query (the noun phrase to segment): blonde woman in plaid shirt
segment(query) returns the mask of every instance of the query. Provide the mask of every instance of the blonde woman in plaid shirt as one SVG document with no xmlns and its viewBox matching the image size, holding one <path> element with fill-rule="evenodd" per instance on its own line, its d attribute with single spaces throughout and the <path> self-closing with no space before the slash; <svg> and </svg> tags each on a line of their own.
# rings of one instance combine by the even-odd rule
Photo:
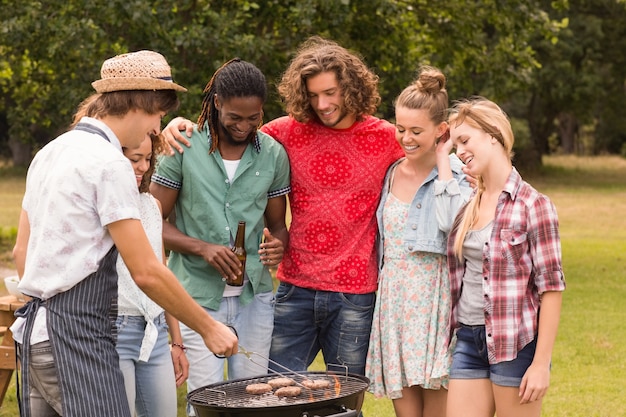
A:
<svg viewBox="0 0 626 417">
<path fill-rule="evenodd" d="M 556 210 L 550 200 L 523 181 L 511 161 L 514 138 L 509 119 L 494 102 L 478 97 L 456 103 L 450 115 L 451 138 L 460 159 L 466 164 L 469 174 L 477 178 L 478 182 L 474 197 L 459 213 L 449 236 L 448 252 L 452 297 L 452 329 L 457 333 L 450 376 L 447 411 L 449 417 L 483 417 L 540 416 L 542 400 L 549 386 L 551 356 L 559 322 L 562 295 L 565 285 L 561 261 L 561 251 Z"/>
</svg>

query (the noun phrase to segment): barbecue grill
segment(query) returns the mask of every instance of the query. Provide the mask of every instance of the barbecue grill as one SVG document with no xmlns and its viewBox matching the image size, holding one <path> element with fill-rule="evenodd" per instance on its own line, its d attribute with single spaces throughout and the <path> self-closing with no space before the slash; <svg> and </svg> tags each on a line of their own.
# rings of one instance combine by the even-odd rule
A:
<svg viewBox="0 0 626 417">
<path fill-rule="evenodd" d="M 337 374 L 330 372 L 306 372 L 290 373 L 286 372 L 280 375 L 292 379 L 299 385 L 306 379 L 324 379 L 330 381 L 330 386 L 324 389 L 312 390 L 302 388 L 301 394 L 296 397 L 278 397 L 271 392 L 259 395 L 246 393 L 246 387 L 251 384 L 266 383 L 277 376 L 265 375 L 253 378 L 239 379 L 212 384 L 195 390 L 189 393 L 187 397 L 188 402 L 194 407 L 197 417 L 328 417 L 332 416 L 341 417 L 357 417 L 363 404 L 365 392 L 369 385 L 369 379 L 360 375 L 347 373 L 343 374 Z"/>
</svg>

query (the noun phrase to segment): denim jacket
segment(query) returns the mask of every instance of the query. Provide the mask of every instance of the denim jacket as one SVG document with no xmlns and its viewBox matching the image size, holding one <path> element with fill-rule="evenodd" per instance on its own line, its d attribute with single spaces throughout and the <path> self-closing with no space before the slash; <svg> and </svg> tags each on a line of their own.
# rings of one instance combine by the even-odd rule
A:
<svg viewBox="0 0 626 417">
<path fill-rule="evenodd" d="M 407 252 L 415 252 L 420 251 L 446 255 L 447 236 L 457 212 L 463 204 L 467 202 L 472 192 L 471 188 L 462 171 L 463 163 L 452 153 L 449 160 L 454 178 L 446 182 L 438 180 L 438 168 L 435 166 L 415 195 L 409 209 L 408 219 L 404 229 L 403 244 Z M 378 225 L 377 247 L 379 272 L 382 269 L 384 261 L 383 256 L 384 235 L 383 208 L 390 191 L 390 184 L 396 167 L 404 158 L 391 165 L 387 172 L 384 183 L 380 202 L 376 213 Z"/>
</svg>

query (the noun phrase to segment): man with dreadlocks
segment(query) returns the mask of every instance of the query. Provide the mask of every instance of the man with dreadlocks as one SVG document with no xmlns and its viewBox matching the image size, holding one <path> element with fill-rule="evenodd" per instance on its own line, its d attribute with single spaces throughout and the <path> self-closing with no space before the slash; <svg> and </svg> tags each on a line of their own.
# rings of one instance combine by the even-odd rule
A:
<svg viewBox="0 0 626 417">
<path fill-rule="evenodd" d="M 239 336 L 241 345 L 268 358 L 273 322 L 273 285 L 269 267 L 279 264 L 288 243 L 288 233 L 285 222 L 286 196 L 290 191 L 290 170 L 287 155 L 283 147 L 271 137 L 257 130 L 262 121 L 267 92 L 265 77 L 257 67 L 240 59 L 233 59 L 217 70 L 205 88 L 201 114 L 189 140 L 193 146 L 183 153 L 162 157 L 152 179 L 151 192 L 161 203 L 165 220 L 175 211 L 175 224 L 164 221 L 164 239 L 166 248 L 171 250 L 169 266 L 192 297 L 216 319 L 234 328 Z M 222 381 L 224 373 L 224 360 L 215 356 L 203 345 L 202 339 L 192 330 L 182 325 L 181 330 L 190 365 L 188 390 Z M 226 284 L 240 271 L 241 264 L 231 249 L 239 220 L 247 222 L 245 240 L 247 255 L 244 284 L 241 288 Z M 228 377 L 232 379 L 249 377 L 267 372 L 267 364 L 257 359 L 254 364 L 241 354 L 228 359 Z"/>
<path fill-rule="evenodd" d="M 290 228 L 290 243 L 277 274 L 280 284 L 276 293 L 275 320 L 270 359 L 295 370 L 306 370 L 321 349 L 326 363 L 344 365 L 352 373 L 364 374 L 377 288 L 377 261 L 375 241 L 377 231 L 376 210 L 387 168 L 404 154 L 395 137 L 395 126 L 373 116 L 380 101 L 377 76 L 368 68 L 360 57 L 332 41 L 313 36 L 301 46 L 284 73 L 278 89 L 289 114 L 265 124 L 261 129 L 278 140 L 285 148 L 291 163 L 292 191 L 289 199 L 292 216 Z M 186 145 L 185 137 L 177 129 L 191 130 L 183 118 L 175 118 L 163 132 L 172 148 L 182 149 L 175 139 Z"/>
</svg>

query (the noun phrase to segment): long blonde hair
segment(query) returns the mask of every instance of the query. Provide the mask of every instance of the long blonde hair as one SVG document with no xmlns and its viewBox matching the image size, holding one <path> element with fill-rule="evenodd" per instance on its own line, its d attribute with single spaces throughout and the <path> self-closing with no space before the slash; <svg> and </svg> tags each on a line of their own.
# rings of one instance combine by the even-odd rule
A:
<svg viewBox="0 0 626 417">
<path fill-rule="evenodd" d="M 450 111 L 449 124 L 456 127 L 464 123 L 472 127 L 483 131 L 498 141 L 503 147 L 510 159 L 513 157 L 514 136 L 509 119 L 505 112 L 495 103 L 482 97 L 473 97 L 473 98 L 456 102 Z M 476 223 L 478 219 L 480 201 L 485 189 L 482 177 L 478 175 L 476 194 L 467 204 L 462 216 L 456 219 L 453 228 L 458 230 L 454 243 L 453 249 L 458 259 L 462 259 L 462 249 L 466 234 Z"/>
</svg>

